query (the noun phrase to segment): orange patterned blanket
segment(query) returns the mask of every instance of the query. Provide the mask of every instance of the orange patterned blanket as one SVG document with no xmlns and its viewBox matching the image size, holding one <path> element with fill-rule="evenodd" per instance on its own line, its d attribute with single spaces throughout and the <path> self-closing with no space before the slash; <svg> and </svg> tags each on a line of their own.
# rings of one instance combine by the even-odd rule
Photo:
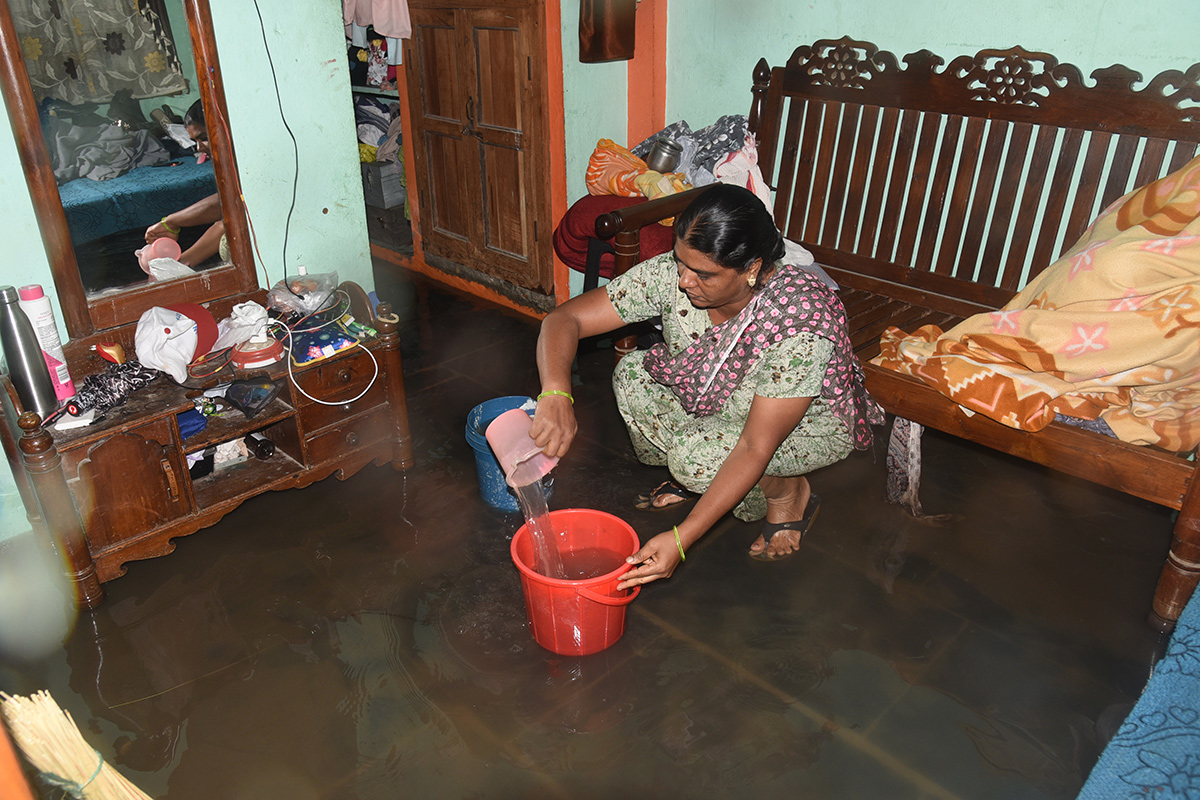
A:
<svg viewBox="0 0 1200 800">
<path fill-rule="evenodd" d="M 918 378 L 941 391 L 970 413 L 979 413 L 1016 429 L 1042 430 L 1058 414 L 1105 422 L 1120 439 L 1181 452 L 1196 448 L 1200 440 L 1200 163 L 1199 156 L 1183 168 L 1118 200 L 1100 216 L 1069 251 L 1032 281 L 1001 310 L 971 317 L 946 332 L 929 325 L 909 335 L 892 327 L 881 337 L 882 353 L 871 362 Z"/>
</svg>

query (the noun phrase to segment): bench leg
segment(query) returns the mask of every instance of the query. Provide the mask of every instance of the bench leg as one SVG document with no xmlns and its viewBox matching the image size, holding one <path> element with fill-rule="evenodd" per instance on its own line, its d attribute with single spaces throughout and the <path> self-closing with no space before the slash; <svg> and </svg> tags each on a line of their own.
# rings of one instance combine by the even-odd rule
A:
<svg viewBox="0 0 1200 800">
<path fill-rule="evenodd" d="M 1148 621 L 1151 626 L 1161 631 L 1170 631 L 1196 588 L 1200 577 L 1200 478 L 1193 476 L 1174 528 L 1170 550 L 1159 581 Z"/>
</svg>

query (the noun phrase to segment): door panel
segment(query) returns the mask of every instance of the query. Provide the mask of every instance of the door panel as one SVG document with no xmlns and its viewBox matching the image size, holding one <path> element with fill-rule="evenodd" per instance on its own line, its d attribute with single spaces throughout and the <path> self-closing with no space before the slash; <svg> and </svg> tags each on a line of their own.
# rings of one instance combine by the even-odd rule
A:
<svg viewBox="0 0 1200 800">
<path fill-rule="evenodd" d="M 443 257 L 524 288 L 547 293 L 553 289 L 548 168 L 543 36 L 536 2 L 521 3 L 516 0 L 488 7 L 454 7 L 430 0 L 410 6 L 414 32 L 406 66 L 418 181 L 419 227 L 424 253 Z"/>
<path fill-rule="evenodd" d="M 444 121 L 461 124 L 461 114 L 463 107 L 460 96 L 461 79 L 459 75 L 457 56 L 458 52 L 457 39 L 458 35 L 452 13 L 433 12 L 444 19 L 420 25 L 414 24 L 413 39 L 419 51 L 418 59 L 421 91 L 421 107 L 427 119 Z"/>
<path fill-rule="evenodd" d="M 428 254 L 463 262 L 471 257 L 482 234 L 481 208 L 477 192 L 468 189 L 479 184 L 478 158 L 474 155 L 477 142 L 471 135 L 469 119 L 473 114 L 473 99 L 468 103 L 465 72 L 470 66 L 463 62 L 464 36 L 456 12 L 450 9 L 415 9 L 411 10 L 413 36 L 407 53 L 410 65 L 406 70 L 411 99 L 418 99 L 410 108 L 418 189 L 416 194 L 423 248 Z"/>
<path fill-rule="evenodd" d="M 478 128 L 497 128 L 511 132 L 521 132 L 521 66 L 525 60 L 520 57 L 520 31 L 515 28 L 490 28 L 478 27 L 473 30 L 479 80 L 476 90 L 479 109 Z"/>
<path fill-rule="evenodd" d="M 184 488 L 185 480 L 183 463 L 165 426 L 155 423 L 133 432 L 114 435 L 91 447 L 78 467 L 78 480 L 73 488 L 91 550 L 95 553 L 109 546 L 122 544 L 131 531 L 142 532 L 152 530 L 191 512 L 191 505 Z"/>
<path fill-rule="evenodd" d="M 429 201 L 431 229 L 439 233 L 454 236 L 466 242 L 471 238 L 470 198 L 465 190 L 464 179 L 469 159 L 462 156 L 472 148 L 459 137 L 428 131 L 426 135 L 426 154 L 428 165 L 428 181 L 425 187 L 425 196 Z"/>
<path fill-rule="evenodd" d="M 484 193 L 484 206 L 486 210 L 485 247 L 498 255 L 519 258 L 526 269 L 529 255 L 527 244 L 527 212 L 523 188 L 523 155 L 520 150 L 498 146 L 482 146 L 483 170 L 485 176 Z"/>
</svg>

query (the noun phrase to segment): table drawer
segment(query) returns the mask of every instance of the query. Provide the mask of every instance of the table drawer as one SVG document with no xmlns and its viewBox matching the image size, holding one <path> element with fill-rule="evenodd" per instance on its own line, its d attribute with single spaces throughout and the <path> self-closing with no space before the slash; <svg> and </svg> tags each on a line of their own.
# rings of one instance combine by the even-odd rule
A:
<svg viewBox="0 0 1200 800">
<path fill-rule="evenodd" d="M 386 387 L 381 377 L 363 397 L 353 402 L 329 406 L 310 401 L 299 409 L 304 432 L 307 436 L 331 425 L 337 424 L 354 415 L 364 414 L 378 406 L 383 405 L 386 399 Z M 356 396 L 357 392 L 349 396 Z"/>
<path fill-rule="evenodd" d="M 366 415 L 353 417 L 343 424 L 308 438 L 307 442 L 308 464 L 312 466 L 341 457 L 347 453 L 362 448 L 374 446 L 391 438 L 392 434 L 391 422 L 385 406 Z"/>
<path fill-rule="evenodd" d="M 354 398 L 368 386 L 376 372 L 375 364 L 370 353 L 360 348 L 355 348 L 350 354 L 325 360 L 310 368 L 294 372 L 295 379 L 300 389 L 318 400 L 329 402 L 340 402 Z M 313 399 L 297 391 L 297 405 L 313 404 Z M 382 379 L 376 383 L 383 384 Z"/>
</svg>

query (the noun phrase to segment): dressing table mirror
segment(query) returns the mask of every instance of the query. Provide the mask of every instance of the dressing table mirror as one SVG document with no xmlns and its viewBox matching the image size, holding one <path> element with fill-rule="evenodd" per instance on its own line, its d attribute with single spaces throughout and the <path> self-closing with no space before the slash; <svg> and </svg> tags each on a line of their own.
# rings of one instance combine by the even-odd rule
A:
<svg viewBox="0 0 1200 800">
<path fill-rule="evenodd" d="M 193 50 L 200 99 L 204 109 L 212 155 L 213 168 L 229 247 L 230 260 L 189 276 L 165 281 L 141 280 L 128 285 L 89 292 L 84 283 L 39 118 L 39 106 L 32 90 L 9 0 L 0 0 L 0 81 L 55 284 L 58 302 L 70 340 L 66 346 L 69 364 L 87 358 L 91 347 L 102 339 L 127 339 L 130 333 L 113 330 L 132 325 L 148 308 L 182 302 L 206 303 L 223 298 L 243 297 L 258 290 L 226 106 L 208 0 L 182 0 Z"/>
<path fill-rule="evenodd" d="M 68 429 L 44 425 L 35 413 L 21 413 L 9 380 L 0 375 L 1 439 L 33 528 L 46 531 L 63 553 L 79 605 L 93 608 L 103 597 L 101 583 L 124 574 L 126 562 L 166 555 L 175 549 L 174 539 L 214 524 L 244 501 L 266 491 L 303 487 L 332 475 L 345 479 L 370 463 L 405 468 L 413 464 L 396 317 L 385 302 L 373 309 L 365 292 L 354 283 L 343 283 L 330 310 L 333 325 L 347 309 L 366 329 L 347 349 L 323 351 L 304 364 L 282 361 L 249 370 L 232 363 L 206 379 L 213 383 L 246 377 L 262 395 L 252 414 L 242 409 L 208 416 L 199 431 L 181 425 L 180 416 L 196 412 L 192 390 L 161 377 L 105 409 L 96 424 Z M 135 324 L 149 308 L 184 303 L 204 304 L 218 321 L 229 316 L 233 305 L 251 299 L 265 304 L 265 291 L 258 286 L 214 39 L 209 0 L 184 0 L 230 257 L 229 261 L 189 276 L 163 281 L 147 281 L 89 294 L 83 282 L 11 12 L 11 0 L 0 0 L 0 80 L 69 337 L 66 358 L 74 381 L 109 369 L 92 347 L 114 341 L 133 357 Z M 269 439 L 271 455 L 229 459 L 216 466 L 213 452 L 251 436 Z"/>
</svg>

